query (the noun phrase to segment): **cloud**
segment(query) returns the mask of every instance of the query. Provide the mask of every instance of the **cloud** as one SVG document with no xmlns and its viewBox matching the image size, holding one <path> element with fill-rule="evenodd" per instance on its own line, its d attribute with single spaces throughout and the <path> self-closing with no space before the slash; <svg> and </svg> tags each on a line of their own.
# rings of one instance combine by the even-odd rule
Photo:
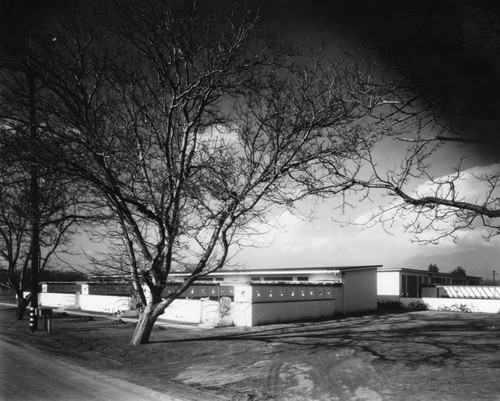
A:
<svg viewBox="0 0 500 401">
<path fill-rule="evenodd" d="M 281 228 L 258 238 L 258 243 L 267 247 L 243 249 L 237 257 L 238 262 L 244 263 L 248 268 L 322 266 L 380 264 L 390 264 L 393 258 L 401 258 L 405 255 L 412 254 L 408 248 L 417 247 L 409 242 L 408 236 L 390 236 L 380 226 L 366 231 L 359 227 L 347 226 L 342 226 L 326 216 L 331 212 L 323 206 L 319 212 L 318 219 L 304 219 L 287 211 L 272 220 L 273 224 L 279 224 Z"/>
<path fill-rule="evenodd" d="M 458 243 L 449 238 L 445 238 L 436 245 L 423 245 L 412 242 L 414 235 L 404 230 L 405 221 L 399 217 L 393 221 L 391 226 L 384 227 L 380 224 L 367 224 L 370 218 L 377 209 L 361 203 L 343 218 L 355 224 L 344 226 L 332 220 L 336 212 L 331 201 L 318 204 L 305 202 L 302 206 L 306 211 L 315 210 L 315 218 L 306 218 L 286 211 L 269 219 L 269 223 L 276 227 L 263 235 L 256 237 L 256 248 L 244 249 L 236 256 L 237 260 L 249 268 L 257 268 L 380 264 L 389 267 L 405 267 L 426 268 L 435 253 L 440 255 L 440 261 L 443 265 L 445 256 L 467 251 L 477 256 L 483 249 L 486 256 L 482 266 L 490 260 L 491 250 L 500 243 L 500 237 L 487 242 L 482 238 L 486 231 L 482 228 L 471 230 L 460 230 L 456 232 Z M 484 193 L 484 186 L 477 182 L 477 177 L 497 172 L 500 168 L 499 163 L 494 165 L 474 167 L 463 172 L 462 179 L 457 184 L 458 191 L 469 199 L 474 199 Z M 421 184 L 414 190 L 422 193 L 428 190 L 430 182 Z M 393 208 L 401 200 L 393 199 L 384 205 Z M 413 212 L 408 211 L 405 216 L 409 219 L 416 217 Z M 374 197 L 373 201 L 380 204 L 386 197 L 379 200 Z M 445 180 L 448 176 L 443 175 L 440 179 Z M 407 265 L 408 261 L 412 261 L 412 266 Z M 425 235 L 435 235 L 433 231 Z M 472 269 L 472 265 L 466 264 Z"/>
<path fill-rule="evenodd" d="M 489 231 L 478 221 L 478 228 L 468 227 L 461 228 L 456 225 L 465 216 L 459 216 L 456 208 L 441 206 L 437 209 L 419 209 L 404 203 L 401 198 L 394 196 L 390 201 L 357 216 L 354 220 L 354 224 L 367 227 L 382 222 L 389 231 L 397 233 L 405 230 L 419 232 L 419 238 L 425 240 L 431 240 L 439 235 L 439 233 L 453 231 L 457 239 L 480 238 L 483 242 Z M 434 196 L 446 199 L 467 202 L 479 205 L 487 203 L 491 204 L 498 203 L 500 199 L 500 188 L 495 180 L 500 181 L 500 164 L 496 163 L 486 166 L 476 166 L 463 171 L 458 174 L 450 174 L 422 183 L 408 194 L 417 198 L 429 196 Z M 446 244 L 451 238 L 445 239 L 441 243 Z"/>
<path fill-rule="evenodd" d="M 490 193 L 492 184 L 487 179 L 500 176 L 500 162 L 486 166 L 476 166 L 463 171 L 458 174 L 449 174 L 436 179 L 433 181 L 427 181 L 416 188 L 413 195 L 424 196 L 432 196 L 437 194 L 440 196 L 449 198 L 455 192 L 456 197 L 469 202 L 482 202 L 487 196 L 500 197 L 500 188 L 497 186 L 493 193 Z"/>
</svg>

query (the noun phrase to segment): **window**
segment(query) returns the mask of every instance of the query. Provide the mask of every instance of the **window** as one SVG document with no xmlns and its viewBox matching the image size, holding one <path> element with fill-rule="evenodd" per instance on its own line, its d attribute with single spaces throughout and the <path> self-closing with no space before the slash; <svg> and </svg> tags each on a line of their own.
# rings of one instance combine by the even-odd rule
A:
<svg viewBox="0 0 500 401">
<path fill-rule="evenodd" d="M 269 277 L 264 277 L 264 281 L 293 281 L 293 277 L 289 276 L 282 276 L 284 277 L 276 276 L 267 276 Z"/>
<path fill-rule="evenodd" d="M 418 296 L 418 277 L 413 275 L 408 275 L 407 278 L 407 287 L 406 292 L 409 294 L 406 296 L 414 298 Z"/>
<path fill-rule="evenodd" d="M 402 274 L 401 279 L 401 296 L 406 297 L 418 297 L 419 279 L 418 277 L 414 275 L 410 275 Z"/>
<path fill-rule="evenodd" d="M 297 279 L 297 281 L 309 281 L 309 277 L 307 276 L 298 276 Z"/>
</svg>

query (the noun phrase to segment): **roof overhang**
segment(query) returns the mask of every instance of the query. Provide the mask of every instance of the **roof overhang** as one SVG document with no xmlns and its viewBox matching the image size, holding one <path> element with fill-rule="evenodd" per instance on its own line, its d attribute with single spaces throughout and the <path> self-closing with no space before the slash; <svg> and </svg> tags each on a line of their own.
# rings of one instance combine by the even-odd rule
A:
<svg viewBox="0 0 500 401">
<path fill-rule="evenodd" d="M 217 277 L 224 276 L 234 276 L 251 275 L 260 276 L 264 275 L 275 276 L 282 276 L 314 274 L 341 274 L 342 272 L 364 270 L 377 269 L 383 265 L 366 265 L 364 266 L 351 266 L 329 267 L 315 267 L 293 268 L 259 269 L 237 270 L 220 270 L 206 275 L 209 276 Z M 169 275 L 180 277 L 188 277 L 192 274 L 188 272 L 176 273 L 173 272 Z"/>
</svg>

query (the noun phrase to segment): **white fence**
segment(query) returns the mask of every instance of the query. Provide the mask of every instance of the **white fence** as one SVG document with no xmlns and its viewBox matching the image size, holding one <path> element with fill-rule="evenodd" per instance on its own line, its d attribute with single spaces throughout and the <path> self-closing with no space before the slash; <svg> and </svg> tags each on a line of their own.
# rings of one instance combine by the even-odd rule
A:
<svg viewBox="0 0 500 401">
<path fill-rule="evenodd" d="M 422 298 L 400 298 L 400 301 L 405 308 L 414 309 L 420 309 L 421 306 L 428 310 L 443 311 L 481 312 L 488 313 L 500 313 L 500 299 L 481 299 L 459 298 L 429 298 L 426 297 Z"/>
<path fill-rule="evenodd" d="M 458 298 L 473 299 L 500 299 L 500 287 L 492 286 L 436 286 L 439 292 L 440 297 Z"/>
</svg>

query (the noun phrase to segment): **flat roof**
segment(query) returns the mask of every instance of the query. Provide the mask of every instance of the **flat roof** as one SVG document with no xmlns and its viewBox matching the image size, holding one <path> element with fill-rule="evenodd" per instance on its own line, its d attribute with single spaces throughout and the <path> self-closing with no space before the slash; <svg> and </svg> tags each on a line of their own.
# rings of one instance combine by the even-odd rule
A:
<svg viewBox="0 0 500 401">
<path fill-rule="evenodd" d="M 440 272 L 433 272 L 426 270 L 411 268 L 398 267 L 396 268 L 386 268 L 380 267 L 379 269 L 378 267 L 378 272 L 391 272 L 400 271 L 425 274 L 430 274 L 440 276 L 462 277 L 473 278 L 482 279 L 482 277 L 480 276 L 464 275 L 466 276 L 451 274 L 452 273 Z"/>
<path fill-rule="evenodd" d="M 361 266 L 345 266 L 309 267 L 283 268 L 258 269 L 222 270 L 207 274 L 207 276 L 226 276 L 249 275 L 286 275 L 311 274 L 340 273 L 344 271 L 353 271 L 360 270 L 377 269 L 383 265 L 363 265 Z M 192 274 L 189 272 L 171 272 L 170 276 L 188 276 Z"/>
</svg>

